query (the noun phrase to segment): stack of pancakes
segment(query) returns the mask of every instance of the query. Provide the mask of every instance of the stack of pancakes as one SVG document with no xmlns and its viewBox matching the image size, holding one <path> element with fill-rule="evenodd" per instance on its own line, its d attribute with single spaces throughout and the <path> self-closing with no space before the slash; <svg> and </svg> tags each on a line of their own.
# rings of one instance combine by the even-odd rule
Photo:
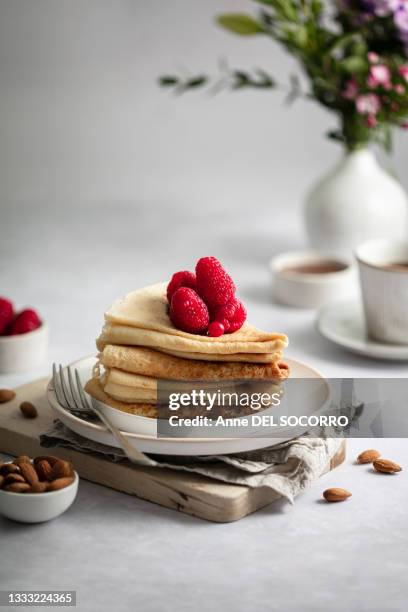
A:
<svg viewBox="0 0 408 612">
<path fill-rule="evenodd" d="M 210 381 L 259 380 L 277 382 L 288 377 L 288 366 L 282 362 L 282 351 L 288 344 L 287 337 L 282 334 L 264 332 L 247 323 L 234 333 L 215 338 L 202 335 L 189 334 L 174 327 L 169 318 L 165 282 L 134 291 L 115 303 L 105 314 L 105 324 L 97 342 L 99 353 L 99 362 L 92 379 L 86 384 L 86 391 L 97 399 L 115 408 L 129 413 L 157 418 L 157 380 L 193 381 Z"/>
</svg>

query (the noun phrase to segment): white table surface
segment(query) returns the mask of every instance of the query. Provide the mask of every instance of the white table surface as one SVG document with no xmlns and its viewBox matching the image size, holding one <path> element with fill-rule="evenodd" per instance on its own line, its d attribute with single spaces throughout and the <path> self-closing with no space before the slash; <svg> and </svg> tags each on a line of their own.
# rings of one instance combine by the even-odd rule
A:
<svg viewBox="0 0 408 612">
<path fill-rule="evenodd" d="M 320 479 L 291 506 L 280 502 L 234 524 L 211 524 L 87 482 L 81 482 L 78 500 L 67 513 L 52 523 L 30 527 L 0 519 L 2 562 L 0 568 L 0 589 L 76 589 L 79 610 L 179 610 L 241 610 L 314 611 L 341 610 L 391 612 L 407 609 L 408 532 L 408 501 L 407 470 L 393 477 L 374 474 L 370 468 L 354 465 L 355 456 L 365 448 L 376 447 L 386 456 L 408 466 L 407 440 L 350 440 L 346 465 Z M 304 246 L 297 217 L 278 215 L 270 207 L 243 206 L 204 210 L 186 202 L 113 203 L 81 209 L 69 206 L 3 207 L 0 231 L 1 294 L 12 297 L 18 306 L 33 305 L 52 327 L 49 360 L 38 372 L 0 377 L 0 387 L 17 385 L 48 373 L 51 361 L 67 362 L 94 351 L 94 340 L 100 328 L 104 309 L 118 296 L 133 288 L 168 278 L 173 271 L 193 267 L 195 260 L 204 255 L 217 255 L 233 275 L 253 324 L 289 334 L 291 344 L 287 356 L 303 360 L 330 376 L 407 376 L 407 365 L 373 361 L 344 352 L 320 338 L 314 327 L 315 313 L 286 308 L 273 303 L 267 264 L 273 252 Z M 321 501 L 321 491 L 330 486 L 344 486 L 354 494 L 345 504 L 329 505 Z"/>
</svg>

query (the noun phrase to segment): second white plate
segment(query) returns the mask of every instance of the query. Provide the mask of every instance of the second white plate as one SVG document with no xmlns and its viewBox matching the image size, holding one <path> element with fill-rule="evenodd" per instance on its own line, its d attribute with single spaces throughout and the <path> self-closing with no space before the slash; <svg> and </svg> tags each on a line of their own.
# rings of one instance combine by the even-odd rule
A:
<svg viewBox="0 0 408 612">
<path fill-rule="evenodd" d="M 322 335 L 334 343 L 352 352 L 372 358 L 386 360 L 408 361 L 408 345 L 401 345 L 381 343 L 372 339 L 367 335 L 363 312 L 360 302 L 356 301 L 348 301 L 346 302 L 338 302 L 332 303 L 322 308 L 319 312 L 317 322 L 317 328 Z"/>
</svg>

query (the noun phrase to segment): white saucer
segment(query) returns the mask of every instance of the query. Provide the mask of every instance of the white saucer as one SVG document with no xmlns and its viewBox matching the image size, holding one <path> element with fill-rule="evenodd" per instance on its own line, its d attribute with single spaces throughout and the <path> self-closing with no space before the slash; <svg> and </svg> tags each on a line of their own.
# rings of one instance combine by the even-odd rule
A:
<svg viewBox="0 0 408 612">
<path fill-rule="evenodd" d="M 114 423 L 126 436 L 131 444 L 143 452 L 155 454 L 174 455 L 205 455 L 228 454 L 253 450 L 279 444 L 293 438 L 294 434 L 279 438 L 275 437 L 259 438 L 244 437 L 240 438 L 176 438 L 157 437 L 156 419 L 133 415 L 114 409 L 98 401 L 99 406 Z M 59 404 L 50 381 L 47 388 L 47 397 L 56 417 L 70 429 L 81 436 L 100 443 L 115 447 L 119 446 L 116 440 L 103 424 L 99 423 L 88 422 L 73 415 Z M 307 365 L 293 360 L 286 360 L 291 370 L 291 377 L 326 380 L 319 372 Z M 94 357 L 86 357 L 72 364 L 72 368 L 77 368 L 83 385 L 90 378 L 95 361 Z M 327 382 L 324 396 L 317 406 L 310 401 L 308 406 L 303 406 L 305 413 L 313 413 L 322 409 L 328 400 L 330 392 Z"/>
<path fill-rule="evenodd" d="M 318 331 L 325 337 L 334 343 L 352 352 L 376 359 L 389 360 L 408 361 L 408 345 L 401 345 L 381 343 L 372 339 L 367 335 L 362 307 L 360 301 L 349 301 L 332 303 L 322 308 L 318 313 L 317 324 Z"/>
</svg>

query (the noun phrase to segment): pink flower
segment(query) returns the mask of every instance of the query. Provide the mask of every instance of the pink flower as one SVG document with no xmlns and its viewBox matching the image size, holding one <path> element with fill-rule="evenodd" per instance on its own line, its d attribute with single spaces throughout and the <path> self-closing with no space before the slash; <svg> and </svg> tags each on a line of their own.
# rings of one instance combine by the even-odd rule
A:
<svg viewBox="0 0 408 612">
<path fill-rule="evenodd" d="M 399 75 L 400 74 L 408 83 L 408 67 L 407 65 L 403 65 L 398 68 Z"/>
<path fill-rule="evenodd" d="M 351 79 L 347 81 L 344 91 L 342 93 L 343 98 L 350 100 L 354 100 L 356 97 L 358 93 L 358 85 L 355 79 Z"/>
<path fill-rule="evenodd" d="M 399 94 L 399 95 L 403 95 L 405 92 L 405 88 L 402 84 L 398 83 L 399 84 L 396 84 L 394 88 L 395 92 Z"/>
<path fill-rule="evenodd" d="M 377 114 L 381 106 L 380 100 L 378 96 L 372 92 L 368 94 L 360 95 L 356 98 L 356 106 L 358 113 L 362 114 L 373 115 Z"/>
<path fill-rule="evenodd" d="M 401 127 L 406 130 L 408 130 L 408 122 L 405 122 L 401 124 Z"/>
<path fill-rule="evenodd" d="M 377 120 L 375 116 L 375 115 L 370 114 L 367 118 L 367 125 L 369 128 L 373 128 L 377 126 Z"/>
<path fill-rule="evenodd" d="M 368 85 L 374 88 L 380 86 L 382 86 L 388 89 L 390 85 L 391 74 L 390 70 L 386 65 L 382 64 L 377 64 L 370 67 L 370 70 L 368 80 Z"/>
<path fill-rule="evenodd" d="M 377 53 L 373 52 L 368 52 L 367 57 L 370 63 L 376 64 L 379 60 L 379 57 Z"/>
</svg>

